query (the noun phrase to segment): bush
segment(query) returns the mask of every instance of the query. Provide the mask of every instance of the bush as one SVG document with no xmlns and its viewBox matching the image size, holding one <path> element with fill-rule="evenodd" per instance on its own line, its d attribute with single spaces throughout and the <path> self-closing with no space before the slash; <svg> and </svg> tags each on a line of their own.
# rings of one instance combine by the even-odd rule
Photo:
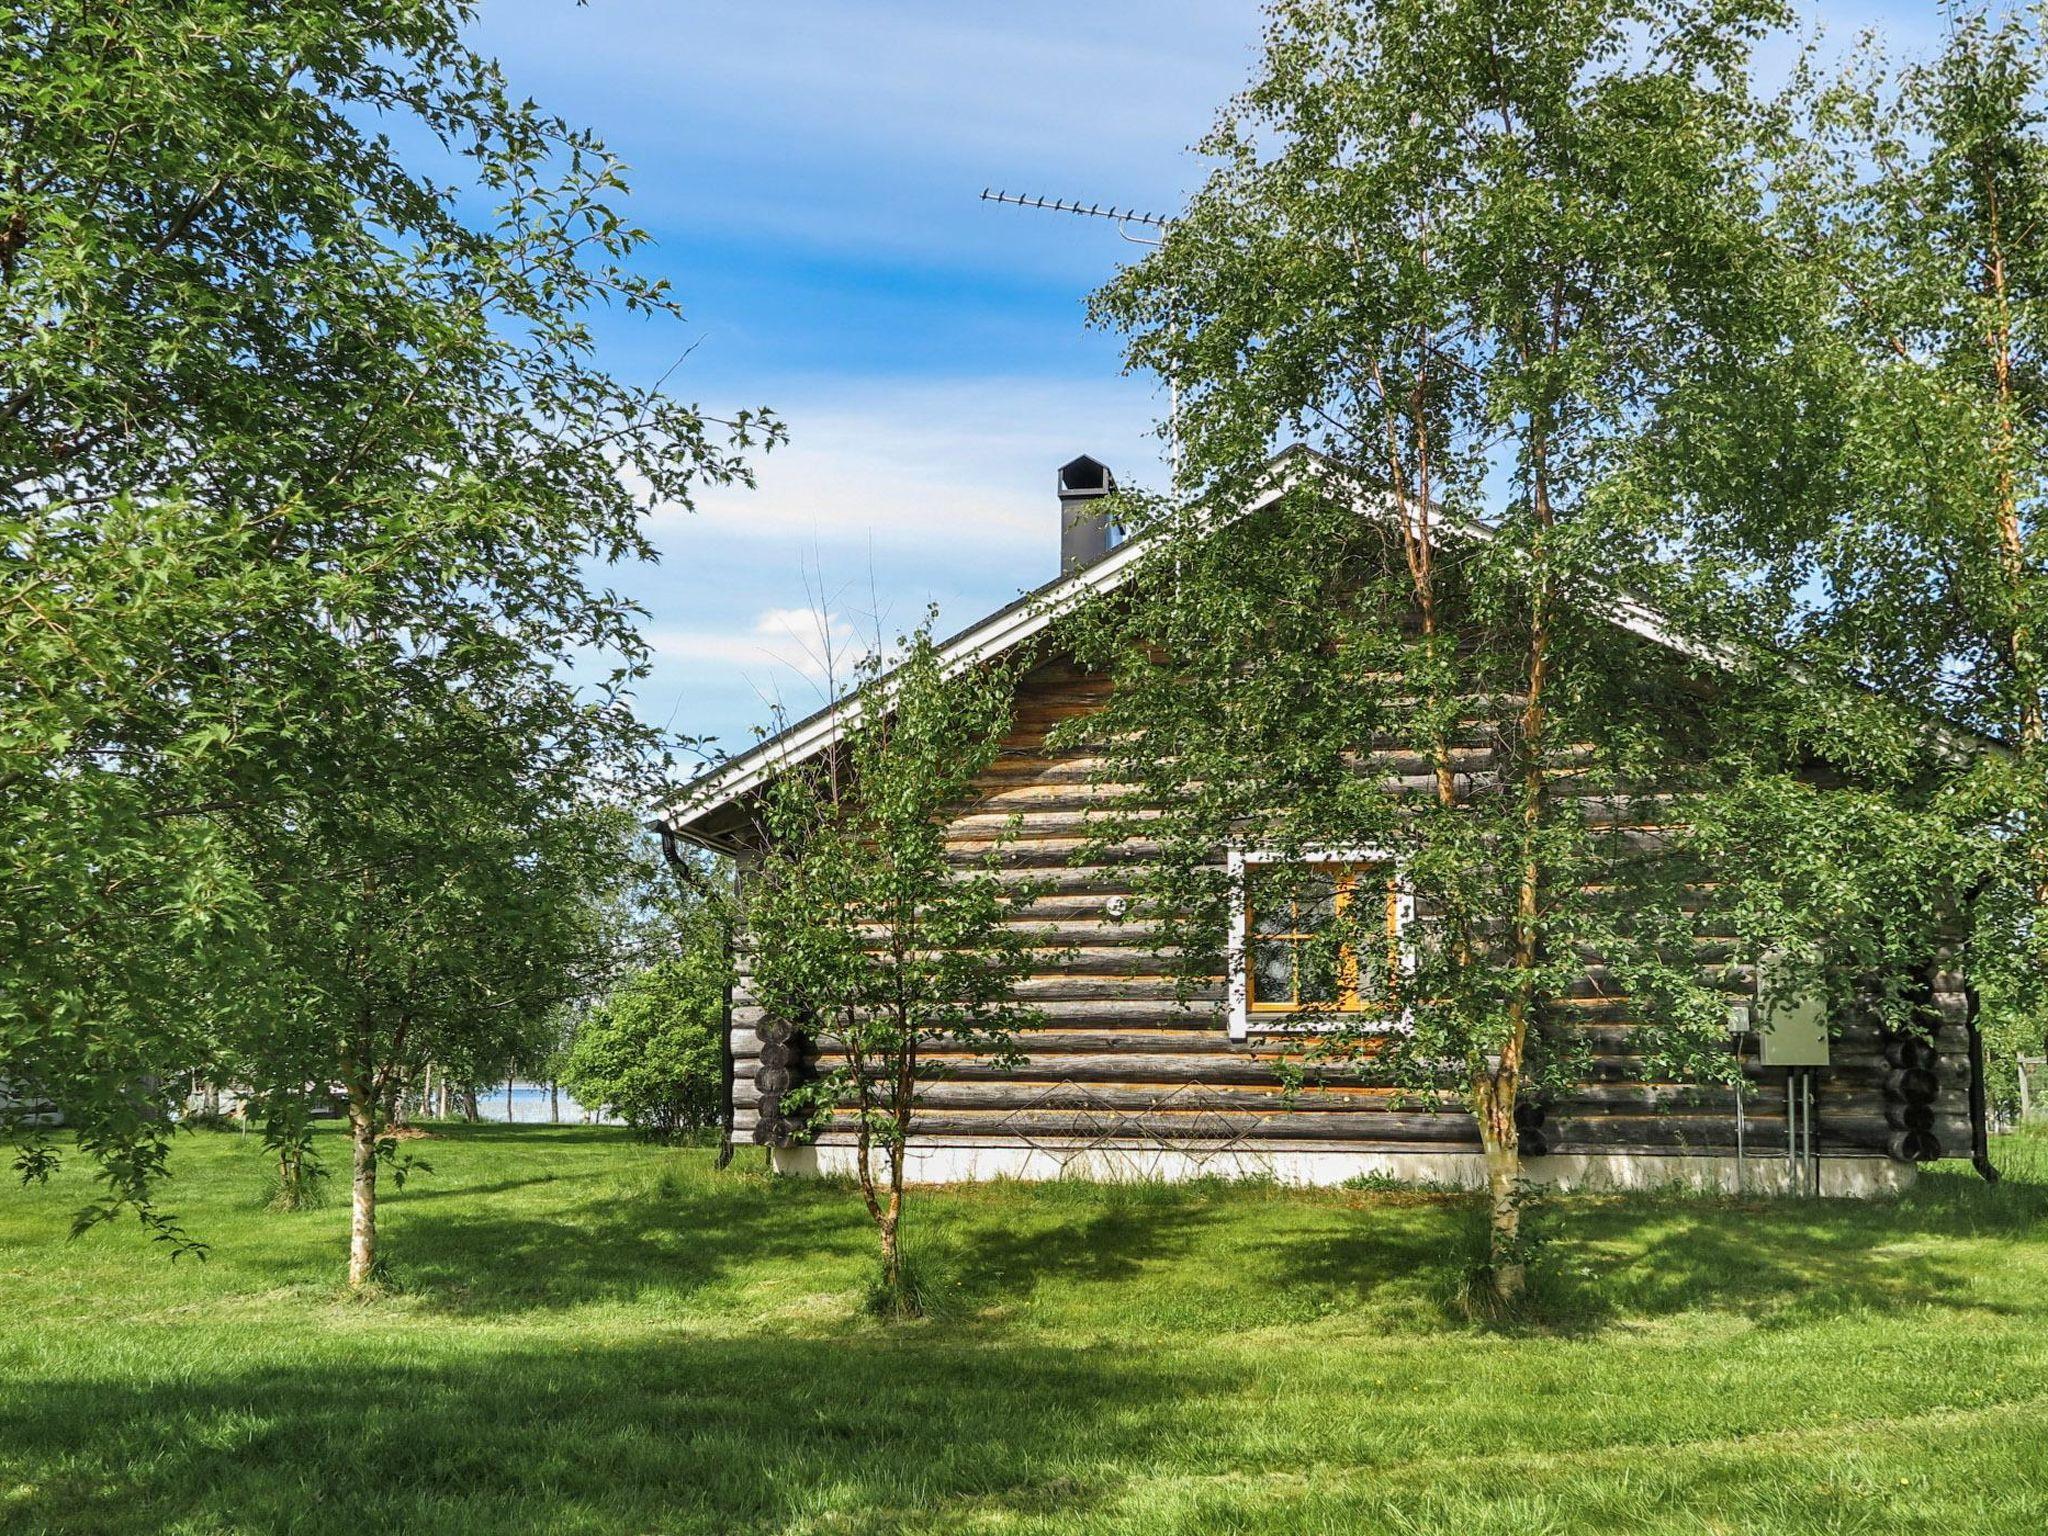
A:
<svg viewBox="0 0 2048 1536">
<path fill-rule="evenodd" d="M 1987 1101 L 1992 1111 L 2010 1120 L 2017 1117 L 2020 1106 L 2018 1057 L 2042 1055 L 2048 1030 L 2040 1013 L 2008 998 L 1996 984 L 1986 984 L 1982 990 L 1980 1021 L 1985 1054 Z"/>
<path fill-rule="evenodd" d="M 671 1141 L 718 1122 L 720 1113 L 722 1068 L 719 1039 L 724 1017 L 724 979 L 721 955 L 707 943 L 686 954 L 631 974 L 583 1018 L 569 1049 L 560 1082 L 580 1104 L 603 1108 L 650 1138 Z"/>
</svg>

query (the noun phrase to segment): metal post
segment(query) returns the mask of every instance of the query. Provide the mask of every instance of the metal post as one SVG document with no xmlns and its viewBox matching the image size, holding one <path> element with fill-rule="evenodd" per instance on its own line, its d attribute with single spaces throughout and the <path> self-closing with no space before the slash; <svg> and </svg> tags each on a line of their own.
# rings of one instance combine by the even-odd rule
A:
<svg viewBox="0 0 2048 1536">
<path fill-rule="evenodd" d="M 1807 1194 L 1818 1198 L 1820 1191 L 1820 1172 L 1818 1144 L 1814 1126 L 1814 1074 L 1810 1069 L 1802 1072 L 1804 1108 L 1802 1120 L 1807 1168 Z"/>
<path fill-rule="evenodd" d="M 1789 1192 L 1797 1194 L 1798 1190 L 1797 1128 L 1798 1112 L 1797 1072 L 1788 1070 L 1786 1080 L 1787 1124 L 1787 1171 Z"/>
<path fill-rule="evenodd" d="M 1735 1086 L 1736 1102 L 1736 1124 L 1737 1192 L 1739 1196 L 1745 1193 L 1745 1132 L 1743 1086 L 1738 1053 L 1738 1075 Z"/>
</svg>

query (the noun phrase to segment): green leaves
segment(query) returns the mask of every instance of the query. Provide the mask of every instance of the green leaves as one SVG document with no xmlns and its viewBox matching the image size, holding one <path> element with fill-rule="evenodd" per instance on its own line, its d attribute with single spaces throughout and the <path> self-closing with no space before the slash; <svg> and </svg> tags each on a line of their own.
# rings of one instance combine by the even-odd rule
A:
<svg viewBox="0 0 2048 1536">
<path fill-rule="evenodd" d="M 1071 626 L 1070 641 L 1118 681 L 1105 717 L 1075 729 L 1107 744 L 1101 782 L 1126 787 L 1096 850 L 1143 835 L 1164 847 L 1144 868 L 1143 904 L 1193 991 L 1232 963 L 1225 940 L 1238 902 L 1222 850 L 1379 850 L 1393 857 L 1418 909 L 1402 963 L 1400 1028 L 1369 1017 L 1303 1042 L 1421 1095 L 1451 1091 L 1482 1111 L 1584 1071 L 1585 1033 L 1537 1025 L 1573 1013 L 1596 955 L 1694 1076 L 1727 1066 L 1721 982 L 1690 962 L 1693 938 L 1712 931 L 1712 889 L 1677 848 L 1691 798 L 1716 792 L 1721 677 L 1612 623 L 1619 593 L 1663 602 L 1703 639 L 1748 622 L 1753 551 L 1699 534 L 1696 488 L 1662 472 L 1675 442 L 1694 441 L 1697 385 L 1760 332 L 1755 294 L 1773 259 L 1757 165 L 1778 126 L 1746 81 L 1750 45 L 1786 17 L 1782 7 L 1661 0 L 1451 8 L 1416 0 L 1293 0 L 1274 6 L 1262 72 L 1206 141 L 1217 167 L 1160 249 L 1097 295 L 1095 315 L 1131 335 L 1129 358 L 1178 386 L 1183 497 L 1128 518 L 1162 536 L 1129 594 Z M 1274 498 L 1264 462 L 1281 440 L 1314 448 L 1313 473 L 1282 463 L 1297 488 Z M 1361 922 L 1345 946 L 1362 956 L 1381 948 Z"/>
<path fill-rule="evenodd" d="M 956 858 L 945 837 L 945 817 L 973 799 L 974 780 L 994 759 L 1010 720 L 1017 665 L 985 663 L 948 676 L 930 636 L 928 625 L 898 643 L 902 658 L 891 668 L 880 655 L 864 659 L 855 680 L 866 710 L 835 751 L 817 764 L 794 765 L 766 790 L 758 812 L 764 856 L 745 875 L 744 908 L 752 954 L 747 986 L 767 1016 L 834 1039 L 844 1070 L 809 1093 L 822 1109 L 845 1105 L 885 1144 L 898 1146 L 910 1116 L 912 1071 L 926 1047 L 970 1050 L 1003 1060 L 1014 1053 L 1015 1032 L 1036 1015 L 1013 998 L 1012 989 L 1032 968 L 1039 937 L 1023 921 L 1038 893 L 1034 882 L 1005 879 L 1001 851 L 1010 835 L 999 827 L 981 858 Z"/>
<path fill-rule="evenodd" d="M 599 811 L 653 795 L 662 749 L 617 698 L 646 666 L 636 610 L 590 574 L 593 562 L 649 557 L 640 513 L 747 474 L 745 455 L 781 432 L 758 411 L 721 419 L 612 374 L 593 355 L 586 312 L 604 302 L 674 317 L 663 282 L 634 268 L 642 239 L 616 205 L 624 182 L 599 141 L 513 96 L 496 66 L 464 45 L 468 8 L 452 0 L 172 3 L 114 10 L 63 0 L 0 27 L 0 727 L 0 1074 L 57 1100 L 108 1168 L 115 1206 L 145 1199 L 178 1085 L 192 1073 L 242 1073 L 266 1093 L 303 1093 L 358 1070 L 386 1090 L 432 1046 L 458 1054 L 588 981 L 581 903 L 620 846 Z M 429 175 L 394 146 L 424 134 L 450 156 Z M 596 699 L 574 680 L 589 661 L 612 678 Z M 15 1127 L 36 1169 L 36 1129 Z"/>
<path fill-rule="evenodd" d="M 1889 706 L 1790 710 L 1812 749 L 1855 764 L 1896 795 L 1884 841 L 1845 850 L 1869 884 L 1867 929 L 1902 929 L 1885 943 L 1901 945 L 1975 927 L 1970 970 L 2021 1013 L 2038 1006 L 2040 904 L 2048 898 L 2048 854 L 2042 853 L 2040 742 L 2048 696 L 2037 634 L 2045 607 L 2040 512 L 2048 479 L 2048 396 L 2042 393 L 2043 267 L 2038 229 L 2048 210 L 2048 138 L 2043 135 L 2043 90 L 2048 74 L 2038 9 L 2004 15 L 1958 8 L 1936 57 L 1894 68 L 1877 61 L 1830 82 L 1807 81 L 1789 105 L 1803 131 L 1775 164 L 1771 227 L 1783 254 L 1782 351 L 1802 364 L 1749 396 L 1775 401 L 1758 437 L 1763 457 L 1801 466 L 1775 496 L 1729 522 L 1770 565 L 1771 580 L 1798 600 L 1787 605 L 1779 637 L 1813 675 L 1879 693 Z M 1929 749 L 1936 721 L 2010 744 L 2011 754 Z M 1910 875 L 1889 848 L 1927 852 L 1940 876 Z"/>
<path fill-rule="evenodd" d="M 582 1104 L 618 1115 L 642 1134 L 664 1140 L 718 1123 L 723 1088 L 720 1034 L 725 1028 L 725 995 L 729 981 L 722 928 L 699 909 L 686 931 L 684 953 L 628 975 L 578 1019 L 560 1076 L 561 1084 Z"/>
</svg>

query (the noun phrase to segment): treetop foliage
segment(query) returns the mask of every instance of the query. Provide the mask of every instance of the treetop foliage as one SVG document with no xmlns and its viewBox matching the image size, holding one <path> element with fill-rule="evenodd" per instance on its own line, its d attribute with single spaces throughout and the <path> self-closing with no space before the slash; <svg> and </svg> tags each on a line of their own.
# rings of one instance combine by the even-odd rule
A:
<svg viewBox="0 0 2048 1536">
<path fill-rule="evenodd" d="M 623 216 L 624 171 L 597 139 L 513 95 L 497 66 L 463 41 L 471 8 L 448 0 L 191 1 L 135 7 L 55 0 L 0 25 L 0 480 L 0 648 L 0 1074 L 57 1098 L 112 1170 L 115 1202 L 139 1198 L 163 1145 L 164 1082 L 215 1054 L 210 1022 L 273 1017 L 280 995 L 338 1009 L 333 977 L 403 954 L 484 957 L 534 914 L 520 887 L 602 804 L 651 796 L 662 752 L 623 697 L 646 666 L 635 607 L 591 576 L 606 561 L 651 558 L 639 513 L 746 474 L 746 454 L 781 433 L 758 411 L 717 419 L 655 387 L 622 381 L 596 358 L 586 318 L 600 304 L 673 319 L 673 295 L 633 264 L 647 237 Z M 493 860 L 496 915 L 461 883 Z M 437 911 L 463 927 L 424 935 Z"/>
</svg>

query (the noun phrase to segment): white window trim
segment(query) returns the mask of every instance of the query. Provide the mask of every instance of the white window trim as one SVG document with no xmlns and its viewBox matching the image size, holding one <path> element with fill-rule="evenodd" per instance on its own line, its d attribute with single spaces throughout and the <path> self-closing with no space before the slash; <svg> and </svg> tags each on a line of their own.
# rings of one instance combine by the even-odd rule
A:
<svg viewBox="0 0 2048 1536">
<path fill-rule="evenodd" d="M 1228 1036 L 1235 1041 L 1247 1040 L 1252 1032 L 1248 975 L 1247 888 L 1248 871 L 1254 866 L 1269 864 L 1382 864 L 1394 868 L 1396 881 L 1395 924 L 1399 959 L 1403 970 L 1412 970 L 1415 956 L 1407 934 L 1414 919 L 1414 890 L 1400 876 L 1398 859 L 1385 849 L 1316 847 L 1293 853 L 1269 849 L 1229 851 L 1227 861 L 1232 907 L 1226 962 L 1228 974 Z M 1274 1015 L 1259 1024 L 1260 1034 L 1312 1034 L 1359 1027 L 1362 1020 L 1388 1030 L 1407 1027 L 1411 1019 L 1406 1008 L 1398 1015 L 1372 1019 L 1360 1012 L 1336 1014 L 1326 1022 Z"/>
</svg>

